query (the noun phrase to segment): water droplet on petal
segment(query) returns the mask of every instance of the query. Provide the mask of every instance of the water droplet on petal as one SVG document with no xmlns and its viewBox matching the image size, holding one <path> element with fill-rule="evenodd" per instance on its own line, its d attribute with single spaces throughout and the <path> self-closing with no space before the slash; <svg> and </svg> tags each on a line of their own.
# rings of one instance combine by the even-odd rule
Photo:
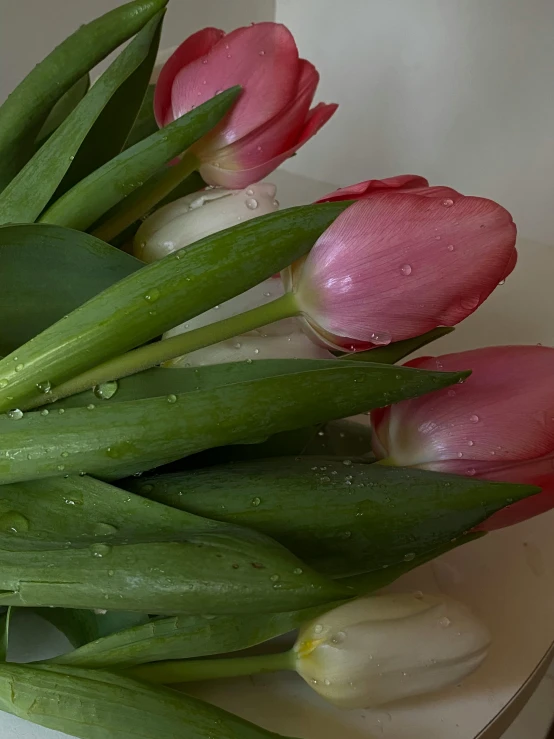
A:
<svg viewBox="0 0 554 739">
<path fill-rule="evenodd" d="M 254 210 L 258 208 L 258 201 L 254 198 L 250 198 L 246 200 L 246 207 L 251 210 Z"/>
<path fill-rule="evenodd" d="M 473 440 L 469 440 L 468 442 L 468 446 L 470 446 L 470 447 L 474 445 L 474 441 Z"/>
<path fill-rule="evenodd" d="M 274 199 L 272 204 L 275 208 L 279 208 L 280 206 L 280 202 L 276 199 Z"/>
<path fill-rule="evenodd" d="M 466 296 L 462 298 L 460 302 L 461 306 L 464 310 L 472 311 L 479 305 L 480 299 L 480 295 L 476 295 L 472 296 Z"/>
<path fill-rule="evenodd" d="M 319 634 L 323 632 L 323 625 L 319 624 L 316 624 L 314 627 L 314 632 L 315 634 Z"/>
<path fill-rule="evenodd" d="M 266 52 L 264 50 L 260 50 L 262 51 L 259 51 L 259 54 L 260 56 L 264 56 Z"/>
<path fill-rule="evenodd" d="M 329 686 L 331 685 L 331 681 L 327 678 L 325 678 L 324 681 L 323 680 L 325 686 Z"/>
<path fill-rule="evenodd" d="M 389 333 L 385 331 L 379 332 L 374 332 L 370 335 L 370 339 L 373 344 L 378 345 L 387 345 L 391 343 L 393 337 Z"/>
<path fill-rule="evenodd" d="M 254 351 L 254 354 L 259 354 L 260 350 L 259 348 L 256 348 L 252 351 Z"/>
<path fill-rule="evenodd" d="M 406 276 L 410 276 L 412 272 L 412 268 L 410 264 L 404 264 L 401 268 L 401 273 Z"/>
<path fill-rule="evenodd" d="M 455 250 L 455 246 L 453 244 L 449 244 L 447 247 L 448 251 L 453 252 Z"/>
<path fill-rule="evenodd" d="M 449 198 L 447 198 L 442 201 L 443 206 L 447 207 L 451 207 L 454 203 L 453 199 Z"/>
<path fill-rule="evenodd" d="M 247 196 L 253 196 L 254 194 L 254 190 L 251 188 L 247 188 L 245 192 Z"/>
<path fill-rule="evenodd" d="M 22 419 L 24 415 L 23 412 L 19 409 L 15 409 L 10 411 L 6 414 L 11 420 L 18 420 Z"/>
<path fill-rule="evenodd" d="M 499 281 L 498 285 L 501 286 L 505 284 L 506 280 L 504 279 L 503 279 Z"/>
<path fill-rule="evenodd" d="M 242 345 L 240 342 L 238 342 L 234 344 L 234 348 L 236 349 L 240 349 Z"/>
<path fill-rule="evenodd" d="M 451 620 L 446 616 L 442 616 L 438 621 L 439 625 L 444 628 L 446 628 L 451 625 Z"/>
<path fill-rule="evenodd" d="M 479 421 L 480 420 L 478 415 L 476 414 L 472 414 L 469 419 L 472 423 L 478 423 Z"/>
<path fill-rule="evenodd" d="M 203 64 L 208 64 L 208 60 L 207 58 L 203 60 L 202 61 Z"/>
<path fill-rule="evenodd" d="M 458 452 L 457 455 L 458 458 L 462 458 L 463 457 L 463 453 L 462 452 Z"/>
<path fill-rule="evenodd" d="M 442 237 L 440 235 L 436 235 L 435 238 L 436 241 L 441 240 Z"/>
<path fill-rule="evenodd" d="M 338 632 L 332 636 L 330 640 L 332 644 L 336 645 L 341 644 L 345 641 L 346 637 L 346 636 L 345 632 L 341 631 Z"/>
<path fill-rule="evenodd" d="M 449 389 L 447 393 L 448 396 L 451 397 L 455 397 L 456 395 L 456 391 L 453 389 Z"/>
</svg>

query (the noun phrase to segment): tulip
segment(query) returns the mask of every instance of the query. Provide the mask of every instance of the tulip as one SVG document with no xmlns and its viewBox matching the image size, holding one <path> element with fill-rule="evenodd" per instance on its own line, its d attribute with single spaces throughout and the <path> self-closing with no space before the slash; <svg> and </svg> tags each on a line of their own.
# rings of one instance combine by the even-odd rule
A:
<svg viewBox="0 0 554 739">
<path fill-rule="evenodd" d="M 161 128 L 206 101 L 221 91 L 235 85 L 242 85 L 243 92 L 231 112 L 217 128 L 194 147 L 194 153 L 200 161 L 200 172 L 206 183 L 233 188 L 242 188 L 261 180 L 293 154 L 327 122 L 338 106 L 321 103 L 310 109 L 320 75 L 311 63 L 299 57 L 294 38 L 285 26 L 270 21 L 235 30 L 228 34 L 216 28 L 206 28 L 192 35 L 183 42 L 164 65 L 156 85 L 154 106 L 157 123 Z"/>
<path fill-rule="evenodd" d="M 370 708 L 417 695 L 433 692 L 457 683 L 475 670 L 485 659 L 490 641 L 488 630 L 464 605 L 445 596 L 433 596 L 418 593 L 364 597 L 336 608 L 303 627 L 292 650 L 280 653 L 222 659 L 171 661 L 134 667 L 127 671 L 132 677 L 149 682 L 168 684 L 294 669 L 318 693 L 332 704 L 345 709 Z"/>
<path fill-rule="evenodd" d="M 489 530 L 513 524 L 554 508 L 554 348 L 539 346 L 504 346 L 485 348 L 442 356 L 420 358 L 408 362 L 406 366 L 447 371 L 471 368 L 472 374 L 463 384 L 372 412 L 371 419 L 374 429 L 373 447 L 377 456 L 394 464 L 492 480 L 536 485 L 543 488 L 542 492 L 497 512 L 479 528 Z"/>
<path fill-rule="evenodd" d="M 516 228 L 509 213 L 495 202 L 481 198 L 464 196 L 447 187 L 429 187 L 423 178 L 408 175 L 383 181 L 374 180 L 342 189 L 322 199 L 328 201 L 354 198 L 358 200 L 343 212 L 318 240 L 307 257 L 294 264 L 284 275 L 288 288 L 294 292 L 298 308 L 303 314 L 307 327 L 319 341 L 334 349 L 357 350 L 417 336 L 439 326 L 454 326 L 472 313 L 513 270 L 517 256 L 515 248 Z"/>
<path fill-rule="evenodd" d="M 343 709 L 370 708 L 413 696 L 436 691 L 457 683 L 475 670 L 485 658 L 490 641 L 488 630 L 464 605 L 445 596 L 413 595 L 402 594 L 364 597 L 341 606 L 306 626 L 301 630 L 295 646 L 297 672 L 325 699 Z"/>
<path fill-rule="evenodd" d="M 185 196 L 161 208 L 143 222 L 134 239 L 134 255 L 145 262 L 155 261 L 200 239 L 244 221 L 276 211 L 280 207 L 275 197 L 277 188 L 271 183 L 259 183 L 242 190 L 229 190 L 222 188 L 211 188 Z"/>
</svg>

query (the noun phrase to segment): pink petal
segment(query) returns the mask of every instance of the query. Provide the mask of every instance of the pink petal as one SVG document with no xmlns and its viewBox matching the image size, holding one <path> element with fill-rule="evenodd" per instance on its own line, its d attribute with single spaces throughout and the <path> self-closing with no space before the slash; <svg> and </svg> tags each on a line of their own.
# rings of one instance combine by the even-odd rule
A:
<svg viewBox="0 0 554 739">
<path fill-rule="evenodd" d="M 426 188 L 429 184 L 425 178 L 415 175 L 401 175 L 381 180 L 375 179 L 362 182 L 341 188 L 319 199 L 317 202 L 330 202 L 354 199 L 360 199 L 378 192 L 393 190 L 404 192 L 416 188 Z"/>
<path fill-rule="evenodd" d="M 294 153 L 320 129 L 332 116 L 339 105 L 320 103 L 311 110 L 309 114 L 299 139 L 296 144 L 285 152 L 253 168 L 243 170 L 218 168 L 213 164 L 203 164 L 199 171 L 204 180 L 209 184 L 218 185 L 232 189 L 239 189 L 259 181 L 272 172 Z"/>
<path fill-rule="evenodd" d="M 217 42 L 225 35 L 224 31 L 212 27 L 208 27 L 193 34 L 180 45 L 164 65 L 161 71 L 156 85 L 154 101 L 154 110 L 157 123 L 161 127 L 168 124 L 172 119 L 171 92 L 174 79 L 181 69 L 200 57 L 206 55 Z"/>
<path fill-rule="evenodd" d="M 407 366 L 444 371 L 471 369 L 473 374 L 462 384 L 412 400 L 408 400 L 386 409 L 373 418 L 381 447 L 402 466 L 417 466 L 460 474 L 475 474 L 480 477 L 490 475 L 491 479 L 512 479 L 513 471 L 506 469 L 517 463 L 538 459 L 554 452 L 554 348 L 538 346 L 506 346 L 486 348 L 434 358 L 430 357 L 413 360 Z"/>
<path fill-rule="evenodd" d="M 287 108 L 281 111 L 269 121 L 234 143 L 214 153 L 213 157 L 222 169 L 251 169 L 289 150 L 297 143 L 307 119 L 310 108 L 319 80 L 319 74 L 313 65 L 305 60 L 300 60 L 300 79 L 296 97 Z"/>
<path fill-rule="evenodd" d="M 179 71 L 174 80 L 172 90 L 173 117 L 178 118 L 223 90 L 239 84 L 243 87 L 243 93 L 210 145 L 211 150 L 218 149 L 241 138 L 274 117 L 292 101 L 296 93 L 300 70 L 298 53 L 294 39 L 286 27 L 280 24 L 266 22 L 235 30 L 222 39 L 202 58 L 197 59 Z"/>
<path fill-rule="evenodd" d="M 439 325 L 454 326 L 473 312 L 491 293 L 513 262 L 516 229 L 509 213 L 494 202 L 479 198 L 462 196 L 450 190 L 452 197 L 442 198 L 445 189 L 440 188 L 441 197 L 395 192 L 379 193 L 355 203 L 344 212 L 320 238 L 308 256 L 297 285 L 297 292 L 305 314 L 326 331 L 336 336 L 370 342 L 374 334 L 395 341 L 419 335 Z"/>
</svg>

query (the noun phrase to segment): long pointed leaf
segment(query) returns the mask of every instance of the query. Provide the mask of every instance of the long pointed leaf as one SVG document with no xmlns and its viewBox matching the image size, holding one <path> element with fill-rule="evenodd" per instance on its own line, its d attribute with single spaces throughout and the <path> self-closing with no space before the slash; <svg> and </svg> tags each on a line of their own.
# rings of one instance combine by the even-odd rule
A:
<svg viewBox="0 0 554 739">
<path fill-rule="evenodd" d="M 426 345 L 453 332 L 454 327 L 438 327 L 419 336 L 404 340 L 395 342 L 385 346 L 380 346 L 370 350 L 356 353 L 345 354 L 341 357 L 352 361 L 365 361 L 394 364 L 409 355 Z"/>
<path fill-rule="evenodd" d="M 87 73 L 76 82 L 55 104 L 37 136 L 37 146 L 41 146 L 48 137 L 56 130 L 73 111 L 81 101 L 88 91 L 91 84 L 90 75 Z"/>
<path fill-rule="evenodd" d="M 186 150 L 216 126 L 231 107 L 240 92 L 240 87 L 233 87 L 217 95 L 146 139 L 127 149 L 82 180 L 52 205 L 41 217 L 41 221 L 79 229 L 86 230 L 111 208 L 153 176 L 162 166 Z"/>
<path fill-rule="evenodd" d="M 119 45 L 139 31 L 157 13 L 166 5 L 167 0 L 135 0 L 110 12 L 79 29 L 54 50 L 39 64 L 30 73 L 10 95 L 0 108 L 0 191 L 13 178 L 34 152 L 34 140 L 56 101 L 84 75 Z"/>
<path fill-rule="evenodd" d="M 56 606 L 64 608 L 96 608 L 147 613 L 261 613 L 309 607 L 348 596 L 348 591 L 308 568 L 279 544 L 256 532 L 229 524 L 211 521 L 152 502 L 87 477 L 63 478 L 4 486 L 0 522 L 0 604 L 25 606 Z"/>
<path fill-rule="evenodd" d="M 161 13 L 152 19 L 138 35 L 114 61 L 73 111 L 6 188 L 0 196 L 0 223 L 34 222 L 54 193 L 76 156 L 82 143 L 107 104 L 118 89 L 142 64 L 148 57 L 152 44 L 156 49 L 159 36 L 159 28 L 162 18 Z"/>
<path fill-rule="evenodd" d="M 105 672 L 49 665 L 23 665 L 5 663 L 0 666 L 0 709 L 45 727 L 63 732 L 84 739 L 174 739 L 276 739 L 277 735 L 254 725 L 221 709 L 176 691 L 148 686 L 142 683 Z"/>
<path fill-rule="evenodd" d="M 151 499 L 206 517 L 246 526 L 265 533 L 283 544 L 305 561 L 326 574 L 341 577 L 379 569 L 414 559 L 426 551 L 448 543 L 510 503 L 538 492 L 538 488 L 405 468 L 386 467 L 376 464 L 359 464 L 327 457 L 280 458 L 218 466 L 171 475 L 155 476 L 128 481 L 126 487 Z"/>
<path fill-rule="evenodd" d="M 90 643 L 101 642 L 116 632 L 132 630 L 141 625 L 148 625 L 149 617 L 145 614 L 121 611 L 114 611 L 106 612 L 102 609 L 91 610 L 67 608 L 56 608 L 46 607 L 33 609 L 34 612 L 53 625 L 66 636 L 75 649 L 79 648 Z"/>
<path fill-rule="evenodd" d="M 315 369 L 206 390 L 126 402 L 52 412 L 11 413 L 11 417 L 0 418 L 0 484 L 67 473 L 83 472 L 114 479 L 149 469 L 211 447 L 262 439 L 275 433 L 352 415 L 447 386 L 463 378 L 466 373 L 442 373 L 364 363 L 349 363 L 338 360 L 312 360 Z"/>
<path fill-rule="evenodd" d="M 172 327 L 258 284 L 308 251 L 319 236 L 348 204 L 342 202 L 293 208 L 244 223 L 196 242 L 187 249 L 185 260 L 179 251 L 146 267 L 101 293 L 87 303 L 0 362 L 0 410 L 8 410 L 37 395 L 37 385 L 47 381 L 54 385 L 112 357 L 152 339 Z"/>
<path fill-rule="evenodd" d="M 99 115 L 80 148 L 54 196 L 56 200 L 91 173 L 118 155 L 124 147 L 127 138 L 141 108 L 156 59 L 158 51 L 163 18 L 158 23 L 156 31 L 151 38 L 148 53 L 134 71 L 120 86 Z"/>
<path fill-rule="evenodd" d="M 35 224 L 0 227 L 0 307 L 2 318 L 0 325 L 0 355 L 8 354 L 112 284 L 140 269 L 143 265 L 139 260 L 87 234 L 55 226 Z"/>
</svg>

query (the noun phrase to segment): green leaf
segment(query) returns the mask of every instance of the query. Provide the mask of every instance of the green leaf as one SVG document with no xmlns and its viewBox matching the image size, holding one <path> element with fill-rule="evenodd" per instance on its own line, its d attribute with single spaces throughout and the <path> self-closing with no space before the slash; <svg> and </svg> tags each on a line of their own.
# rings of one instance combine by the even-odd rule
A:
<svg viewBox="0 0 554 739">
<path fill-rule="evenodd" d="M 54 196 L 56 200 L 90 174 L 115 157 L 121 152 L 141 108 L 156 59 L 158 50 L 163 17 L 159 21 L 155 33 L 151 36 L 148 52 L 132 74 L 121 84 L 104 108 L 89 132 Z"/>
<path fill-rule="evenodd" d="M 343 577 L 411 561 L 421 554 L 448 543 L 510 503 L 538 492 L 538 488 L 420 470 L 351 462 L 334 458 L 305 457 L 284 459 L 280 458 L 218 466 L 171 475 L 155 476 L 128 481 L 125 487 L 159 502 L 206 517 L 250 527 L 271 536 L 321 572 L 337 577 Z"/>
<path fill-rule="evenodd" d="M 0 513 L 0 604 L 33 607 L 55 606 L 61 608 L 94 609 L 148 613 L 189 614 L 267 613 L 305 608 L 348 597 L 348 590 L 311 570 L 281 546 L 261 534 L 233 525 L 208 520 L 152 502 L 88 477 L 60 477 L 56 479 L 3 486 Z"/>
<path fill-rule="evenodd" d="M 289 613 L 228 615 L 222 616 L 180 616 L 153 620 L 146 624 L 127 629 L 84 645 L 80 648 L 48 661 L 56 664 L 95 668 L 128 667 L 153 661 L 193 658 L 239 651 L 256 645 L 299 628 L 304 623 L 333 608 L 337 603 Z"/>
<path fill-rule="evenodd" d="M 215 127 L 232 106 L 240 92 L 241 87 L 233 87 L 219 94 L 145 139 L 124 151 L 85 178 L 53 204 L 41 217 L 41 221 L 79 229 L 86 230 L 104 214 L 156 173 L 162 166 L 186 150 Z"/>
<path fill-rule="evenodd" d="M 148 623 L 149 619 L 147 615 L 138 613 L 121 611 L 99 612 L 84 609 L 56 608 L 47 607 L 33 609 L 36 613 L 54 626 L 67 637 L 73 647 L 78 648 L 89 643 L 103 640 L 116 632 L 135 628 Z"/>
<path fill-rule="evenodd" d="M 153 105 L 154 101 L 155 88 L 155 84 L 150 84 L 147 88 L 137 116 L 125 142 L 125 148 L 129 148 L 158 131 L 158 126 L 155 118 Z"/>
<path fill-rule="evenodd" d="M 51 136 L 0 195 L 0 223 L 33 222 L 39 216 L 70 167 L 85 138 L 112 97 L 120 87 L 148 58 L 152 43 L 156 49 L 162 16 L 161 12 L 146 24 L 137 36 L 114 61 L 74 110 Z M 90 165 L 90 150 L 86 146 L 84 157 Z M 82 171 L 83 159 L 77 170 Z"/>
<path fill-rule="evenodd" d="M 379 346 L 364 352 L 345 354 L 340 357 L 351 361 L 366 361 L 393 364 L 397 362 L 426 345 L 453 332 L 454 327 L 438 327 L 428 332 L 417 337 L 395 342 L 385 346 Z"/>
<path fill-rule="evenodd" d="M 7 658 L 9 639 L 9 635 L 10 623 L 12 608 L 8 607 L 0 616 L 0 662 L 5 662 Z"/>
<path fill-rule="evenodd" d="M 0 307 L 3 321 L 0 325 L 0 354 L 6 355 L 115 282 L 131 274 L 143 266 L 139 260 L 87 234 L 55 226 L 30 224 L 0 227 Z"/>
<path fill-rule="evenodd" d="M 39 725 L 85 739 L 192 739 L 276 739 L 277 735 L 254 725 L 221 709 L 187 695 L 168 689 L 156 687 L 106 672 L 48 665 L 3 663 L 0 667 L 0 709 Z"/>
<path fill-rule="evenodd" d="M 48 137 L 55 131 L 74 110 L 88 91 L 90 87 L 90 75 L 87 73 L 76 82 L 55 104 L 37 136 L 37 145 L 41 146 Z"/>
<path fill-rule="evenodd" d="M 101 403 L 92 408 L 72 408 L 43 415 L 46 411 L 0 417 L 0 484 L 82 471 L 106 478 L 119 478 L 155 467 L 211 447 L 260 439 L 282 431 L 345 417 L 447 386 L 464 377 L 467 373 L 445 373 L 362 363 L 349 363 L 339 360 L 311 360 L 314 369 L 204 390 L 112 404 Z M 292 371 L 296 360 L 289 360 Z"/>
<path fill-rule="evenodd" d="M 0 108 L 0 158 L 2 165 L 0 172 L 0 191 L 8 183 L 35 152 L 35 139 L 55 104 L 73 85 L 108 54 L 136 33 L 167 4 L 167 0 L 135 0 L 106 14 L 76 31 L 36 66 L 10 95 Z"/>
<path fill-rule="evenodd" d="M 160 335 L 165 331 L 258 284 L 307 252 L 319 236 L 349 203 L 340 202 L 293 208 L 252 220 L 198 241 L 187 248 L 185 260 L 180 251 L 145 267 L 135 274 L 109 288 L 17 350 L 17 362 L 13 354 L 0 362 L 0 410 L 8 410 L 36 396 L 36 384 L 48 381 L 54 385 L 110 358 Z"/>
</svg>

